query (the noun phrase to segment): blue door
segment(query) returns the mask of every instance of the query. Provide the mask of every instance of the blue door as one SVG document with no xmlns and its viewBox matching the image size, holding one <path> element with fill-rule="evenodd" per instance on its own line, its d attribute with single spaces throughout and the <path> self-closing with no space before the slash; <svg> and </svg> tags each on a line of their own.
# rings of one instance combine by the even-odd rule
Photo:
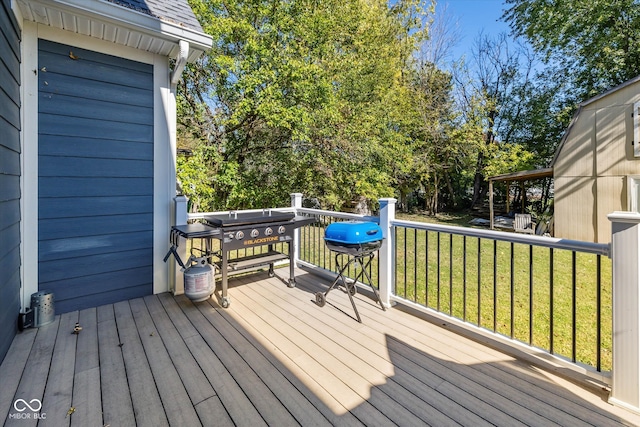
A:
<svg viewBox="0 0 640 427">
<path fill-rule="evenodd" d="M 39 40 L 39 106 L 38 129 L 39 134 L 38 185 L 39 290 L 53 291 L 56 314 L 152 294 L 153 205 L 153 69 L 150 65 L 47 41 Z"/>
</svg>

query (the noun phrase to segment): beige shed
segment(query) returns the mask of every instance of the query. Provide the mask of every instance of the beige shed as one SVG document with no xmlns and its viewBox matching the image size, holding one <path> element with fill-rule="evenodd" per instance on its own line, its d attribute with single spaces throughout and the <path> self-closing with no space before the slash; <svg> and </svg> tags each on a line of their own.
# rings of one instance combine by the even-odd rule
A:
<svg viewBox="0 0 640 427">
<path fill-rule="evenodd" d="M 615 211 L 638 211 L 640 194 L 640 75 L 595 97 L 581 103 L 563 137 L 550 166 L 553 170 L 555 195 L 554 204 L 555 237 L 603 243 L 609 242 L 611 237 L 611 225 L 606 215 Z"/>
</svg>

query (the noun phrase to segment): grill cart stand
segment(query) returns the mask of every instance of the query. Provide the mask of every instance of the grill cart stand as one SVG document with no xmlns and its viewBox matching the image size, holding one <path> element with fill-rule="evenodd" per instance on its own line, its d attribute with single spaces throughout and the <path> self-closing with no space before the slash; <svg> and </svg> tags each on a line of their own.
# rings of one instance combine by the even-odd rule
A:
<svg viewBox="0 0 640 427">
<path fill-rule="evenodd" d="M 341 281 L 348 295 L 356 316 L 358 322 L 362 323 L 360 316 L 354 301 L 353 297 L 357 292 L 357 288 L 356 284 L 360 278 L 364 279 L 365 275 L 367 280 L 373 291 L 376 299 L 384 311 L 387 311 L 380 299 L 377 289 L 373 285 L 369 274 L 367 270 L 376 254 L 373 252 L 351 257 L 343 266 L 340 266 L 339 257 L 344 253 L 337 252 L 335 256 L 335 261 L 339 271 L 338 275 L 326 292 L 317 292 L 315 296 L 317 305 L 323 307 L 326 302 L 326 297 L 331 290 Z M 347 281 L 343 274 L 348 268 L 352 264 L 361 266 L 361 271 L 352 282 Z"/>
<path fill-rule="evenodd" d="M 382 309 L 387 311 L 380 299 L 378 291 L 374 286 L 368 271 L 376 252 L 382 244 L 382 230 L 377 224 L 369 222 L 345 222 L 329 224 L 325 232 L 325 242 L 328 248 L 335 253 L 335 261 L 338 271 L 338 275 L 326 292 L 317 292 L 315 296 L 316 304 L 321 307 L 325 306 L 327 294 L 341 282 L 348 295 L 358 322 L 362 323 L 361 319 L 353 298 L 357 291 L 356 284 L 360 279 L 371 287 L 375 297 Z M 359 264 L 361 269 L 352 282 L 348 282 L 343 273 L 353 264 L 356 269 Z M 340 264 L 340 255 L 348 256 L 348 260 L 344 265 Z M 366 276 L 367 282 L 363 280 Z"/>
</svg>

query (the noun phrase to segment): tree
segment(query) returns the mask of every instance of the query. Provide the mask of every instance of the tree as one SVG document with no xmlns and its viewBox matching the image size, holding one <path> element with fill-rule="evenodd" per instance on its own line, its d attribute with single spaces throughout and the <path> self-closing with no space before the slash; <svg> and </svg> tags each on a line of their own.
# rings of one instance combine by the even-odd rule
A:
<svg viewBox="0 0 640 427">
<path fill-rule="evenodd" d="M 286 204 L 290 192 L 299 191 L 321 200 L 326 208 L 341 208 L 344 203 L 362 196 L 371 199 L 393 194 L 393 172 L 406 162 L 405 137 L 400 131 L 404 90 L 403 70 L 410 62 L 416 43 L 426 32 L 422 17 L 431 5 L 417 0 L 401 0 L 389 9 L 385 1 L 335 0 L 257 1 L 253 2 L 206 0 L 192 0 L 191 4 L 205 31 L 214 37 L 214 48 L 197 63 L 189 67 L 179 90 L 179 143 L 196 140 L 195 149 L 203 153 L 191 159 L 207 170 L 213 193 L 211 209 L 268 206 Z"/>
<path fill-rule="evenodd" d="M 477 147 L 468 142 L 470 125 L 459 119 L 460 115 L 454 108 L 452 74 L 443 70 L 451 55 L 450 49 L 458 40 L 459 34 L 455 29 L 445 6 L 435 17 L 429 28 L 429 38 L 422 43 L 417 54 L 417 59 L 407 73 L 409 90 L 407 94 L 408 105 L 404 108 L 406 119 L 407 133 L 410 137 L 411 161 L 399 180 L 397 188 L 400 199 L 400 208 L 409 208 L 408 198 L 411 193 L 424 201 L 424 209 L 434 215 L 444 208 L 457 209 L 466 195 L 464 172 L 469 166 L 469 161 L 477 151 Z"/>
<path fill-rule="evenodd" d="M 509 43 L 506 34 L 500 34 L 494 39 L 480 33 L 474 47 L 472 66 L 463 66 L 454 74 L 457 82 L 459 109 L 463 111 L 465 121 L 480 133 L 471 136 L 473 144 L 477 147 L 475 164 L 470 170 L 473 176 L 471 207 L 475 206 L 484 200 L 488 189 L 486 178 L 492 175 L 528 169 L 534 165 L 534 158 L 526 142 L 514 138 L 526 117 L 525 113 L 528 101 L 534 90 L 532 71 L 534 62 L 533 56 L 520 44 L 513 46 Z"/>
<path fill-rule="evenodd" d="M 535 50 L 543 55 L 547 63 L 553 65 L 556 75 L 571 83 L 565 95 L 573 101 L 585 99 L 594 96 L 611 87 L 617 85 L 638 75 L 640 68 L 640 2 L 636 0 L 505 0 L 509 6 L 502 17 L 509 23 L 514 35 L 525 37 L 531 44 Z"/>
</svg>

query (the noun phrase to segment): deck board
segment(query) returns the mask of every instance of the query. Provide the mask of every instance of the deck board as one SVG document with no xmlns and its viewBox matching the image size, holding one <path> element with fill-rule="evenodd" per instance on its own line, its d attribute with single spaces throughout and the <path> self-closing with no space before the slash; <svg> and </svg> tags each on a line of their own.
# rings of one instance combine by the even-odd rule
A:
<svg viewBox="0 0 640 427">
<path fill-rule="evenodd" d="M 212 348 L 222 363 L 226 366 L 230 373 L 252 403 L 262 416 L 268 425 L 290 425 L 295 423 L 294 419 L 282 402 L 275 396 L 273 391 L 261 380 L 254 369 L 267 369 L 266 365 L 259 363 L 257 367 L 249 364 L 243 355 L 249 351 L 250 344 L 245 341 L 237 341 L 235 347 L 225 339 L 223 332 L 226 326 L 220 320 L 220 313 L 208 304 L 199 304 L 198 309 L 205 320 L 211 324 L 212 340 Z"/>
<path fill-rule="evenodd" d="M 245 293 L 249 290 L 246 286 L 238 289 L 233 302 L 243 306 L 243 312 L 250 312 L 254 315 L 252 321 L 258 324 L 263 323 L 271 325 L 272 334 L 267 337 L 274 342 L 286 342 L 285 350 L 289 344 L 298 347 L 299 351 L 294 354 L 291 360 L 302 369 L 310 373 L 320 386 L 329 391 L 337 402 L 341 403 L 345 410 L 355 407 L 359 408 L 353 413 L 366 425 L 383 425 L 390 422 L 385 415 L 378 410 L 373 403 L 366 401 L 371 385 L 367 380 L 358 374 L 315 341 L 317 336 L 312 340 L 297 331 L 292 325 L 298 322 L 285 321 L 274 314 L 258 300 L 247 300 Z"/>
<path fill-rule="evenodd" d="M 488 424 L 484 419 L 458 403 L 465 400 L 458 395 L 447 397 L 436 391 L 447 380 L 440 375 L 442 368 L 436 364 L 431 363 L 432 371 L 427 370 L 425 363 L 429 359 L 421 358 L 414 364 L 410 359 L 403 356 L 403 347 L 399 346 L 397 350 L 392 350 L 389 345 L 389 339 L 380 334 L 382 325 L 378 324 L 356 327 L 357 331 L 350 331 L 347 335 L 339 332 L 354 323 L 352 319 L 336 310 L 338 317 L 334 319 L 332 324 L 327 323 L 326 327 L 333 327 L 327 334 L 333 339 L 340 339 L 355 357 L 367 357 L 374 366 L 382 366 L 381 373 L 388 375 L 388 365 L 394 370 L 385 388 L 389 389 L 389 384 L 397 383 L 402 386 L 404 390 L 396 388 L 390 391 L 389 395 L 394 398 L 400 397 L 402 393 L 417 397 L 422 401 L 421 409 L 426 409 L 425 403 L 441 413 L 448 413 L 450 420 L 444 419 L 436 413 L 424 414 L 425 419 L 433 420 L 437 426 L 453 421 L 466 425 L 484 425 Z M 337 296 L 332 295 L 332 299 L 336 305 L 340 304 L 343 311 L 352 310 L 347 296 L 344 294 Z M 518 421 L 494 412 L 493 421 L 495 422 L 498 416 L 505 418 L 505 425 L 517 425 Z M 357 306 L 370 305 L 366 300 L 357 297 Z M 387 354 L 382 364 L 372 359 Z M 381 312 L 379 307 L 372 306 L 372 313 Z M 476 398 L 466 393 L 467 402 Z M 394 363 L 398 358 L 402 358 L 402 364 Z M 416 410 L 413 405 L 408 405 L 408 410 Z M 485 412 L 492 408 L 476 408 Z M 414 334 L 418 333 L 419 329 L 411 328 Z M 353 348 L 353 343 L 359 343 L 359 347 Z M 408 364 L 411 369 L 402 369 Z M 366 308 L 358 310 L 364 312 L 370 308 Z M 342 303 L 338 302 L 340 298 Z"/>
<path fill-rule="evenodd" d="M 300 391 L 283 376 L 280 370 L 274 368 L 270 360 L 260 353 L 253 342 L 241 334 L 226 318 L 222 316 L 220 311 L 216 311 L 206 310 L 211 314 L 206 317 L 221 334 L 229 344 L 256 374 L 270 392 L 285 406 L 287 411 L 292 415 L 299 424 L 306 426 L 326 426 L 330 424 L 300 392 Z M 285 416 L 281 423 L 291 423 L 292 421 L 289 416 Z"/>
<path fill-rule="evenodd" d="M 104 425 L 115 425 L 123 420 L 131 420 L 135 418 L 122 352 L 114 315 L 114 309 L 112 305 L 97 307 L 97 321 L 100 377 L 103 417 Z M 83 329 L 83 334 L 87 332 Z"/>
<path fill-rule="evenodd" d="M 54 347 L 60 321 L 60 316 L 56 316 L 55 321 L 46 325 L 40 327 L 33 343 L 21 378 L 11 404 L 20 399 L 26 402 L 32 403 L 32 407 L 37 405 L 34 401 L 36 398 L 41 404 L 43 399 L 47 378 L 49 374 Z M 7 418 L 5 426 L 33 426 L 37 425 L 37 419 L 33 417 L 24 419 L 16 418 Z"/>
<path fill-rule="evenodd" d="M 191 322 L 189 329 L 193 329 L 198 332 L 189 336 L 185 341 L 187 345 L 196 358 L 220 399 L 233 422 L 239 425 L 246 425 L 257 426 L 266 424 L 261 416 L 224 364 L 213 350 L 218 345 L 216 341 L 217 333 L 213 331 L 210 325 L 195 306 L 184 298 L 180 297 L 177 302 L 181 309 L 188 312 L 184 314 Z"/>
<path fill-rule="evenodd" d="M 144 301 L 151 317 L 152 317 L 158 335 L 162 340 L 162 344 L 166 347 L 167 355 L 172 360 L 181 362 L 174 364 L 179 378 L 189 379 L 189 381 L 179 379 L 183 384 L 191 401 L 196 405 L 207 400 L 215 395 L 213 388 L 204 375 L 197 362 L 184 344 L 179 332 L 157 297 L 153 296 L 149 297 L 145 297 Z M 163 296 L 169 297 L 167 293 Z"/>
<path fill-rule="evenodd" d="M 213 388 L 194 357 L 183 340 L 176 326 L 172 321 L 172 317 L 166 310 L 161 300 L 172 300 L 172 309 L 179 310 L 172 297 L 167 294 L 163 294 L 158 297 L 154 296 L 146 297 L 145 302 L 159 334 L 172 361 L 180 361 L 175 363 L 175 367 L 200 420 L 217 420 L 217 425 L 232 425 L 231 421 L 220 400 L 216 395 Z"/>
<path fill-rule="evenodd" d="M 37 334 L 36 329 L 27 329 L 15 337 L 3 362 L 0 366 L 0 380 L 3 384 L 0 388 L 0 420 L 4 421 L 8 419 L 9 413 L 13 411 L 13 405 L 15 401 L 15 394 L 24 372 L 29 354 Z"/>
<path fill-rule="evenodd" d="M 78 320 L 78 311 L 64 314 L 60 316 L 59 328 L 52 357 L 51 365 L 42 402 L 42 411 L 48 416 L 37 424 L 45 426 L 67 426 L 71 423 L 67 412 L 72 409 L 72 396 L 76 357 L 76 347 L 78 336 L 72 332 Z"/>
<path fill-rule="evenodd" d="M 150 369 L 167 417 L 169 425 L 177 425 L 192 426 L 200 423 L 197 413 L 191 401 L 181 378 L 163 342 L 162 337 L 158 332 L 143 299 L 130 300 L 130 307 L 136 326 Z"/>
<path fill-rule="evenodd" d="M 230 308 L 222 309 L 215 298 L 199 303 L 165 293 L 56 316 L 55 323 L 36 329 L 29 329 L 18 335 L 0 369 L 0 413 L 6 426 L 49 425 L 140 425 L 300 426 L 422 425 L 441 426 L 526 425 L 595 426 L 640 425 L 640 416 L 607 404 L 599 393 L 460 335 L 437 323 L 427 321 L 396 307 L 383 312 L 365 291 L 354 296 L 363 322 L 358 324 L 347 296 L 341 289 L 331 291 L 323 308 L 314 304 L 314 293 L 329 286 L 326 280 L 298 270 L 296 288 L 288 288 L 283 281 L 288 272 L 277 269 L 274 279 L 262 272 L 233 278 L 229 283 Z M 15 399 L 40 399 L 45 420 L 16 419 Z M 84 328 L 78 335 L 72 333 L 76 321 Z"/>
<path fill-rule="evenodd" d="M 404 388 L 396 387 L 388 392 L 390 397 L 404 399 L 411 395 L 419 399 L 421 403 L 418 407 L 407 401 L 407 410 L 420 411 L 423 418 L 432 421 L 436 425 L 443 425 L 453 422 L 458 422 L 464 425 L 488 425 L 485 420 L 466 408 L 458 404 L 459 396 L 450 399 L 434 391 L 446 381 L 436 373 L 442 369 L 437 368 L 434 373 L 425 369 L 424 363 L 417 364 L 404 357 L 402 365 L 392 363 L 393 359 L 402 358 L 402 354 L 397 352 L 391 352 L 388 346 L 388 340 L 379 334 L 380 327 L 377 323 L 372 326 L 355 324 L 353 319 L 336 310 L 331 320 L 315 318 L 308 322 L 316 324 L 320 321 L 324 321 L 325 325 L 319 329 L 332 339 L 339 341 L 350 353 L 349 357 L 356 357 L 380 369 L 380 373 L 389 377 L 386 389 L 391 385 L 399 385 Z M 352 310 L 347 295 L 335 296 L 330 294 L 336 305 L 339 298 L 343 299 L 342 310 Z M 348 335 L 340 332 L 351 326 L 355 326 L 355 331 L 348 331 Z M 508 416 L 511 425 L 517 425 L 517 422 Z M 277 298 L 271 298 L 272 303 L 277 304 Z M 402 369 L 406 364 L 410 366 L 410 370 Z M 360 306 L 363 301 L 358 298 L 357 304 Z M 299 312 L 300 318 L 304 319 L 303 313 Z M 444 413 L 449 413 L 451 417 L 446 417 Z M 270 297 L 263 292 L 265 299 Z M 379 307 L 372 310 L 380 311 Z M 300 302 L 306 302 L 304 297 Z M 354 342 L 359 345 L 354 348 Z"/>
<path fill-rule="evenodd" d="M 249 320 L 227 310 L 220 310 L 222 316 L 234 323 L 239 333 L 252 343 L 261 354 L 295 387 L 300 391 L 315 409 L 333 425 L 356 426 L 363 425 L 350 413 L 345 411 L 344 407 L 334 399 L 315 381 L 310 372 L 306 372 L 296 365 L 292 363 L 290 358 L 295 355 L 294 347 L 289 340 L 282 340 L 278 343 L 271 340 L 268 337 L 272 329 L 270 325 L 261 325 L 260 330 L 256 329 L 251 321 L 251 311 L 245 313 Z"/>
<path fill-rule="evenodd" d="M 420 406 L 412 405 L 410 402 L 414 396 L 390 377 L 395 374 L 392 364 L 372 353 L 355 341 L 344 340 L 345 336 L 340 330 L 332 329 L 315 321 L 307 322 L 305 312 L 288 301 L 284 301 L 280 296 L 263 288 L 253 287 L 246 295 L 256 294 L 258 299 L 253 302 L 254 306 L 261 303 L 272 306 L 274 312 L 284 312 L 283 307 L 293 316 L 301 321 L 291 324 L 299 337 L 313 336 L 313 346 L 303 340 L 299 343 L 300 347 L 310 349 L 318 361 L 333 367 L 333 374 L 348 386 L 352 386 L 359 381 L 363 383 L 363 389 L 359 394 L 362 399 L 373 393 L 367 400 L 380 411 L 390 416 L 395 422 L 407 425 L 420 425 L 427 417 L 434 422 L 436 413 L 429 412 L 430 408 L 422 402 Z M 380 393 L 375 384 L 386 384 L 386 392 Z M 314 305 L 306 298 L 298 302 L 309 305 L 310 310 Z M 441 425 L 449 420 L 440 419 L 438 424 Z M 290 330 L 286 336 L 296 336 Z M 422 420 L 415 412 L 423 416 Z M 280 322 L 287 322 L 281 317 Z M 343 323 L 341 329 L 346 327 Z"/>
<path fill-rule="evenodd" d="M 567 398 L 565 392 L 547 381 L 538 372 L 530 370 L 522 375 L 515 375 L 518 370 L 513 367 L 523 364 L 510 357 L 471 341 L 461 342 L 439 328 L 435 328 L 427 334 L 404 335 L 405 340 L 413 338 L 412 351 L 418 350 L 434 355 L 449 374 L 448 381 L 459 386 L 462 390 L 475 391 L 474 396 L 479 396 L 489 404 L 506 413 L 519 413 L 518 420 L 534 425 L 542 420 L 546 423 L 554 423 L 558 425 L 590 425 L 594 420 L 597 424 L 606 425 L 611 420 L 597 411 L 583 411 L 584 407 Z M 405 328 L 415 328 L 415 318 L 403 316 L 390 328 L 394 337 L 399 338 L 404 337 L 400 324 Z M 424 360 L 423 355 L 417 354 L 417 360 Z M 513 381 L 514 375 L 524 381 Z M 477 369 L 467 369 L 471 364 Z M 456 401 L 465 400 L 456 396 Z M 388 347 L 395 347 L 392 341 Z M 512 426 L 513 420 L 506 424 Z M 501 366 L 508 367 L 504 371 Z"/>
<path fill-rule="evenodd" d="M 70 418 L 70 426 L 77 427 L 102 424 L 102 404 L 100 378 L 100 367 L 98 347 L 97 312 L 95 308 L 79 311 L 78 323 L 83 328 L 77 336 L 76 352 L 72 402 L 75 410 Z"/>
<path fill-rule="evenodd" d="M 123 358 L 133 407 L 137 424 L 151 427 L 168 425 L 168 420 L 157 389 L 148 359 L 143 347 L 137 327 L 134 321 L 128 300 L 114 304 L 115 320 L 116 320 Z M 172 387 L 179 387 L 178 383 Z"/>
</svg>

